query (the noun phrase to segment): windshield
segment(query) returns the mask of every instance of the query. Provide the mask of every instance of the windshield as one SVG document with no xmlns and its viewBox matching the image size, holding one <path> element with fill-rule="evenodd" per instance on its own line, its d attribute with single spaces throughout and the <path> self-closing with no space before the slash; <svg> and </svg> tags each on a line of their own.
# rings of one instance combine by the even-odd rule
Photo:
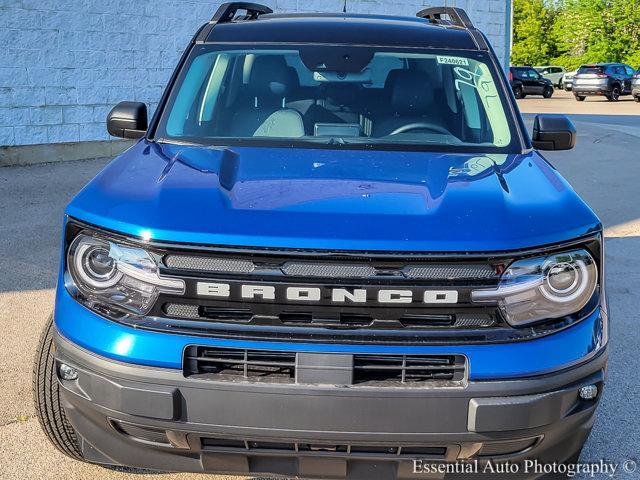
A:
<svg viewBox="0 0 640 480">
<path fill-rule="evenodd" d="M 331 148 L 357 148 L 434 149 L 504 153 L 520 150 L 513 131 L 515 127 L 503 94 L 496 86 L 496 72 L 486 52 L 398 51 L 380 48 L 345 46 L 288 46 L 284 49 L 204 45 L 195 47 L 176 81 L 159 121 L 154 137 L 158 141 L 172 141 L 211 145 L 327 146 Z"/>
</svg>

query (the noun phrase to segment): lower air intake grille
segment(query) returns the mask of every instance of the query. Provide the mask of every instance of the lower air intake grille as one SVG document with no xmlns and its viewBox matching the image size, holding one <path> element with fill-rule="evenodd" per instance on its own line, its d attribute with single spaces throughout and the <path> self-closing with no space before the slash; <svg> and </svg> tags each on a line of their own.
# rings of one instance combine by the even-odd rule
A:
<svg viewBox="0 0 640 480">
<path fill-rule="evenodd" d="M 218 380 L 249 379 L 256 381 L 265 381 L 273 383 L 292 382 L 295 377 L 296 353 L 290 352 L 217 348 L 211 347 L 191 346 L 185 351 L 184 368 L 185 376 L 196 375 L 205 375 Z"/>
<path fill-rule="evenodd" d="M 370 383 L 396 383 L 400 384 L 430 382 L 463 382 L 465 374 L 465 360 L 463 356 L 451 355 L 436 356 L 408 355 L 354 355 L 354 384 Z"/>
<path fill-rule="evenodd" d="M 200 379 L 220 381 L 241 381 L 291 384 L 295 383 L 336 384 L 364 387 L 391 387 L 424 388 L 464 387 L 466 378 L 466 358 L 461 355 L 431 355 L 333 354 L 298 354 L 294 352 L 227 348 L 199 346 L 188 346 L 184 353 L 183 372 L 186 377 L 196 376 Z M 343 371 L 336 375 L 337 370 Z"/>
<path fill-rule="evenodd" d="M 377 458 L 396 459 L 405 459 L 417 456 L 426 459 L 441 460 L 446 458 L 448 450 L 447 446 L 431 445 L 399 445 L 395 444 L 377 445 L 326 444 L 322 443 L 269 441 L 248 439 L 205 438 L 201 438 L 202 449 L 207 452 L 228 453 L 238 453 L 247 455 L 265 453 L 287 455 L 310 456 L 325 456 L 329 454 L 333 457 Z"/>
</svg>

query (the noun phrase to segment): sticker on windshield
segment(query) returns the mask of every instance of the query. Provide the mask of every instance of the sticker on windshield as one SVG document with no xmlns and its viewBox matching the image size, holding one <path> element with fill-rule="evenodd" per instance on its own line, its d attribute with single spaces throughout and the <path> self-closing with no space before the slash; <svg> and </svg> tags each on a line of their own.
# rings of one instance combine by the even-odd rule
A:
<svg viewBox="0 0 640 480">
<path fill-rule="evenodd" d="M 462 57 L 446 56 L 437 56 L 437 63 L 442 64 L 460 66 L 468 66 L 469 64 L 468 59 Z"/>
</svg>

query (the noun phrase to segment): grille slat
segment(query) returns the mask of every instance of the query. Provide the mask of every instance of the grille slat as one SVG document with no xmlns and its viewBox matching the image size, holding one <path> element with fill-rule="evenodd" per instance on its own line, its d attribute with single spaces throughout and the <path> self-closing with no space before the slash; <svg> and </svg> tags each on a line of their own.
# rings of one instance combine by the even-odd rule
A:
<svg viewBox="0 0 640 480">
<path fill-rule="evenodd" d="M 192 357 L 190 356 L 186 359 L 200 362 L 221 363 L 242 365 L 249 364 L 253 366 L 270 366 L 291 367 L 295 367 L 295 362 L 264 361 L 258 361 L 254 360 L 250 361 L 244 360 L 238 360 L 230 358 L 224 357 Z"/>
</svg>

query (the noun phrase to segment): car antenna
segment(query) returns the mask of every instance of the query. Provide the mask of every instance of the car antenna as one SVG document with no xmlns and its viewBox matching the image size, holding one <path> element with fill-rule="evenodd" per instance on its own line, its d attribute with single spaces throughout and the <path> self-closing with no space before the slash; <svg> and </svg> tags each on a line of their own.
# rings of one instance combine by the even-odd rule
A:
<svg viewBox="0 0 640 480">
<path fill-rule="evenodd" d="M 344 0 L 343 9 L 343 13 L 347 13 L 347 0 Z"/>
</svg>

